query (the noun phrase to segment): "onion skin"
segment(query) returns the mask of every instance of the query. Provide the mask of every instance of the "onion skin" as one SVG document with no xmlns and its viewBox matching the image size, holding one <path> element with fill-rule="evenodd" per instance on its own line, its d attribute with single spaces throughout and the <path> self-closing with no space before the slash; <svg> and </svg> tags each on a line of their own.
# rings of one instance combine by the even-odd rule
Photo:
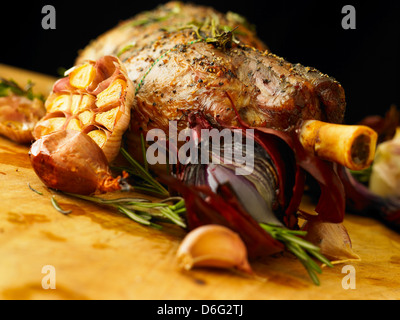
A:
<svg viewBox="0 0 400 320">
<path fill-rule="evenodd" d="M 61 130 L 42 137 L 32 144 L 29 154 L 31 163 L 35 172 L 47 187 L 65 192 L 87 195 L 89 194 L 110 192 L 122 189 L 119 184 L 120 177 L 113 178 L 110 171 L 107 160 L 103 152 L 100 148 L 90 137 L 83 133 L 71 130 Z"/>
<path fill-rule="evenodd" d="M 203 129 L 211 129 L 215 128 L 224 129 L 241 129 L 243 136 L 247 136 L 254 141 L 255 145 L 261 148 L 268 155 L 269 161 L 276 175 L 275 180 L 276 198 L 273 202 L 268 204 L 274 206 L 274 213 L 288 228 L 294 228 L 297 224 L 297 219 L 296 212 L 301 200 L 304 184 L 303 173 L 299 168 L 296 162 L 293 151 L 288 143 L 280 136 L 289 137 L 287 134 L 271 129 L 263 133 L 260 128 L 251 127 L 254 131 L 254 135 L 243 129 L 251 129 L 247 125 L 243 124 L 243 126 L 238 128 L 234 127 L 221 127 L 203 114 L 196 112 L 188 115 L 190 128 L 200 132 Z M 181 179 L 186 178 L 182 175 Z M 256 179 L 260 182 L 259 178 Z"/>
<path fill-rule="evenodd" d="M 337 261 L 339 262 L 353 260 L 360 260 L 359 256 L 353 252 L 351 239 L 343 223 L 329 223 L 318 221 L 307 221 L 301 229 L 307 231 L 306 239 L 320 248 L 322 254 L 333 262 Z"/>
<path fill-rule="evenodd" d="M 305 186 L 305 176 L 307 172 L 313 180 L 317 182 L 321 191 L 315 211 L 320 214 L 317 216 L 308 216 L 307 219 L 316 219 L 327 222 L 336 223 L 342 223 L 345 213 L 345 192 L 343 184 L 337 172 L 337 164 L 324 161 L 306 151 L 301 144 L 296 134 L 282 132 L 267 128 L 254 127 L 256 141 L 262 145 L 272 157 L 281 156 L 278 149 L 271 149 L 271 142 L 274 138 L 286 143 L 289 148 L 293 151 L 296 163 L 295 171 L 287 173 L 288 165 L 285 166 L 285 158 L 280 160 L 281 165 L 276 166 L 279 173 L 279 177 L 284 184 L 286 179 L 292 179 L 288 185 L 287 181 L 284 191 L 287 191 L 281 195 L 285 203 L 285 212 L 286 224 L 289 228 L 293 228 L 297 221 L 294 217 L 300 205 Z M 291 193 L 286 192 L 292 187 Z"/>
<path fill-rule="evenodd" d="M 315 219 L 327 222 L 336 223 L 340 223 L 344 220 L 346 201 L 346 197 L 344 187 L 337 171 L 337 164 L 325 161 L 306 151 L 299 139 L 298 134 L 299 127 L 291 132 L 285 132 L 263 127 L 251 127 L 242 120 L 232 100 L 228 94 L 232 106 L 235 111 L 239 124 L 242 129 L 254 129 L 255 139 L 268 153 L 273 158 L 284 158 L 279 161 L 284 164 L 276 166 L 281 185 L 285 183 L 285 179 L 295 179 L 287 185 L 280 189 L 286 191 L 292 188 L 291 192 L 277 194 L 285 204 L 286 225 L 291 229 L 297 224 L 297 218 L 293 219 L 300 205 L 305 186 L 306 173 L 308 173 L 313 180 L 318 183 L 321 192 L 315 210 L 319 214 L 315 216 L 308 215 L 307 219 Z M 296 167 L 294 172 L 286 173 L 285 159 L 281 152 L 276 152 L 276 147 L 271 149 L 274 139 L 284 142 L 293 153 L 295 158 Z"/>
<path fill-rule="evenodd" d="M 346 207 L 348 211 L 358 214 L 370 215 L 379 219 L 389 227 L 399 232 L 400 232 L 400 199 L 397 197 L 382 197 L 372 192 L 364 185 L 355 179 L 347 168 L 341 167 L 338 172 L 345 188 L 346 194 Z"/>
</svg>

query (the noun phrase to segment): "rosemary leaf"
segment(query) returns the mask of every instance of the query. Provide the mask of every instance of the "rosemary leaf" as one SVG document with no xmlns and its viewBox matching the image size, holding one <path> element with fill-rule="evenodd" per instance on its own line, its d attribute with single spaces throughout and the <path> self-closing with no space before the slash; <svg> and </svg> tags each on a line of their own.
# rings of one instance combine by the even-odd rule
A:
<svg viewBox="0 0 400 320">
<path fill-rule="evenodd" d="M 149 172 L 148 171 L 148 164 L 146 156 L 146 149 L 144 137 L 143 133 L 141 133 L 141 145 L 143 160 L 145 167 L 144 166 L 145 171 Z"/>
<path fill-rule="evenodd" d="M 0 77 L 0 97 L 8 96 L 12 94 L 19 96 L 23 96 L 29 99 L 30 100 L 37 98 L 43 101 L 44 101 L 44 99 L 43 95 L 34 94 L 32 89 L 34 84 L 33 84 L 29 79 L 25 88 L 21 88 L 13 79 L 8 80 Z"/>
<path fill-rule="evenodd" d="M 302 247 L 304 249 L 306 249 L 312 251 L 318 251 L 320 250 L 319 247 L 318 247 L 311 243 L 297 236 L 295 236 L 289 233 L 285 233 L 282 239 L 286 241 L 290 241 L 291 243 L 295 243 Z"/>
<path fill-rule="evenodd" d="M 301 261 L 302 261 L 306 262 L 308 259 L 307 253 L 300 247 L 299 246 L 295 244 L 290 242 L 287 242 L 281 241 L 284 242 L 287 249 L 291 252 Z"/>
<path fill-rule="evenodd" d="M 29 189 L 36 193 L 40 195 L 43 195 L 43 193 L 39 191 L 38 191 L 32 187 L 31 186 L 29 182 L 28 181 L 28 185 Z"/>
<path fill-rule="evenodd" d="M 186 208 L 180 208 L 182 209 L 175 210 L 175 213 L 179 215 L 182 214 L 186 213 Z"/>
<path fill-rule="evenodd" d="M 151 201 L 147 199 L 139 198 L 135 198 L 125 197 L 113 199 L 105 199 L 98 197 L 76 194 L 64 192 L 65 194 L 85 200 L 93 202 L 100 204 L 107 205 L 123 204 L 130 203 L 151 203 Z"/>
<path fill-rule="evenodd" d="M 316 273 L 322 273 L 322 269 L 312 258 L 314 257 L 319 261 L 326 264 L 327 266 L 332 267 L 332 263 L 325 257 L 320 253 L 320 248 L 298 236 L 305 236 L 307 232 L 296 230 L 290 230 L 283 227 L 271 225 L 260 223 L 260 226 L 275 239 L 281 242 L 285 245 L 286 249 L 296 256 L 303 265 L 307 271 L 312 281 L 317 285 L 321 284 L 320 283 Z"/>
<path fill-rule="evenodd" d="M 181 200 L 176 204 L 171 206 L 171 209 L 174 210 L 185 209 L 185 202 L 183 199 Z M 166 200 L 168 200 L 167 198 Z"/>
<path fill-rule="evenodd" d="M 119 205 L 116 206 L 120 212 L 125 214 L 133 220 L 141 224 L 148 225 L 150 225 L 150 221 L 149 220 L 144 218 L 137 214 L 133 211 L 128 209 L 123 206 Z"/>
<path fill-rule="evenodd" d="M 62 209 L 59 205 L 54 196 L 52 196 L 51 201 L 52 204 L 55 209 L 61 213 L 65 215 L 67 215 L 73 211 L 71 210 L 67 210 L 67 211 Z"/>
<path fill-rule="evenodd" d="M 170 219 L 171 221 L 180 226 L 183 228 L 186 228 L 186 224 L 184 222 L 180 217 L 179 215 L 178 215 L 169 208 L 160 208 L 160 210 L 164 215 L 166 217 Z"/>
<path fill-rule="evenodd" d="M 333 267 L 333 264 L 324 256 L 319 252 L 317 251 L 310 251 L 310 254 L 314 256 L 317 259 L 329 267 Z"/>
<path fill-rule="evenodd" d="M 319 286 L 320 284 L 319 278 L 318 277 L 312 269 L 307 266 L 308 265 L 303 264 L 309 275 L 311 279 L 314 283 L 315 285 Z"/>
</svg>

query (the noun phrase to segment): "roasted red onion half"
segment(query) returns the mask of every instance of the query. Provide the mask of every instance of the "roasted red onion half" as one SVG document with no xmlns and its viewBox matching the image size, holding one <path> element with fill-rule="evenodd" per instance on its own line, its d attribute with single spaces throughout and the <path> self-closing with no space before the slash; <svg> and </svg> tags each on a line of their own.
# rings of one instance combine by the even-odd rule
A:
<svg viewBox="0 0 400 320">
<path fill-rule="evenodd" d="M 254 144 L 254 166 L 251 174 L 237 175 L 235 170 L 244 164 L 235 162 L 235 157 L 230 158 L 232 162 L 224 163 L 222 155 L 219 163 L 178 165 L 175 172 L 177 179 L 170 177 L 162 177 L 163 181 L 178 192 L 185 198 L 187 212 L 188 228 L 193 229 L 201 225 L 215 223 L 225 225 L 240 234 L 249 249 L 249 256 L 269 255 L 283 250 L 284 246 L 270 236 L 260 227 L 260 223 L 282 226 L 289 229 L 298 229 L 298 210 L 304 191 L 306 172 L 317 181 L 321 190 L 321 196 L 316 209 L 319 215 L 313 216 L 302 213 L 306 218 L 311 220 L 335 223 L 341 223 L 344 217 L 345 203 L 344 188 L 333 164 L 321 160 L 305 151 L 301 145 L 295 133 L 290 134 L 270 129 L 260 128 L 251 128 L 244 125 L 240 128 L 229 128 L 229 130 L 242 130 L 244 139 L 251 139 Z M 225 129 L 220 127 L 215 123 L 198 112 L 189 116 L 190 127 L 201 137 L 201 130 L 210 128 Z M 233 152 L 243 152 L 243 144 L 232 142 Z M 215 155 L 211 149 L 210 158 Z M 221 155 L 225 152 L 221 147 Z"/>
</svg>

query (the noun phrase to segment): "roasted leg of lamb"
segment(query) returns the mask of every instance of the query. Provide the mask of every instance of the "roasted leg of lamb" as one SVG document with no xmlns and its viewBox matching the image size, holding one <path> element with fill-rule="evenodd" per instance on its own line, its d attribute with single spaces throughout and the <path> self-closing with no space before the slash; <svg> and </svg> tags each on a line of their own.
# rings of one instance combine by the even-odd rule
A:
<svg viewBox="0 0 400 320">
<path fill-rule="evenodd" d="M 136 138 L 139 132 L 146 134 L 150 129 L 157 128 L 167 132 L 169 121 L 174 120 L 178 121 L 178 129 L 186 128 L 188 116 L 191 112 L 198 111 L 213 118 L 222 126 L 238 126 L 238 116 L 251 127 L 265 127 L 287 132 L 297 129 L 304 120 L 318 120 L 338 124 L 342 123 L 346 104 L 344 90 L 339 82 L 313 68 L 290 63 L 270 52 L 265 44 L 256 35 L 251 25 L 240 15 L 230 12 L 223 14 L 211 8 L 176 2 L 170 2 L 152 11 L 139 14 L 132 19 L 124 22 L 92 42 L 81 51 L 77 60 L 78 65 L 88 60 L 96 60 L 105 55 L 116 55 L 124 64 L 135 88 L 135 97 L 132 107 L 133 113 L 130 129 L 132 141 L 130 151 L 135 152 Z M 359 163 L 356 168 L 368 166 L 374 150 L 368 148 L 374 144 L 369 130 L 366 140 L 358 139 L 356 148 L 367 150 L 362 156 L 353 155 Z M 339 152 L 346 152 L 339 143 L 335 148 L 342 148 Z M 364 131 L 359 131 L 357 136 L 362 135 Z"/>
</svg>

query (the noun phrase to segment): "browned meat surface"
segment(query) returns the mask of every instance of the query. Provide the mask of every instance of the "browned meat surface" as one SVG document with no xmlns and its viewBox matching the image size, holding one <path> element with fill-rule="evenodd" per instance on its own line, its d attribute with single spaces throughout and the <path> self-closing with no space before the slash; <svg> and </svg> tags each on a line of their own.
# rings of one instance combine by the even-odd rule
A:
<svg viewBox="0 0 400 320">
<path fill-rule="evenodd" d="M 152 11 L 139 14 L 131 20 L 125 22 L 98 38 L 82 51 L 77 61 L 79 63 L 86 59 L 96 59 L 105 54 L 115 54 L 122 60 L 136 89 L 136 95 L 134 100 L 131 129 L 135 132 L 140 129 L 146 131 L 153 128 L 160 128 L 167 131 L 169 120 L 179 120 L 181 127 L 186 126 L 187 115 L 192 111 L 201 111 L 213 117 L 222 125 L 237 125 L 236 110 L 244 121 L 253 126 L 264 126 L 281 130 L 292 130 L 300 120 L 313 119 L 337 123 L 342 123 L 345 109 L 345 97 L 343 88 L 336 80 L 314 69 L 297 64 L 292 64 L 269 52 L 266 46 L 255 35 L 248 23 L 239 15 L 231 13 L 223 14 L 207 7 L 171 2 Z"/>
</svg>

